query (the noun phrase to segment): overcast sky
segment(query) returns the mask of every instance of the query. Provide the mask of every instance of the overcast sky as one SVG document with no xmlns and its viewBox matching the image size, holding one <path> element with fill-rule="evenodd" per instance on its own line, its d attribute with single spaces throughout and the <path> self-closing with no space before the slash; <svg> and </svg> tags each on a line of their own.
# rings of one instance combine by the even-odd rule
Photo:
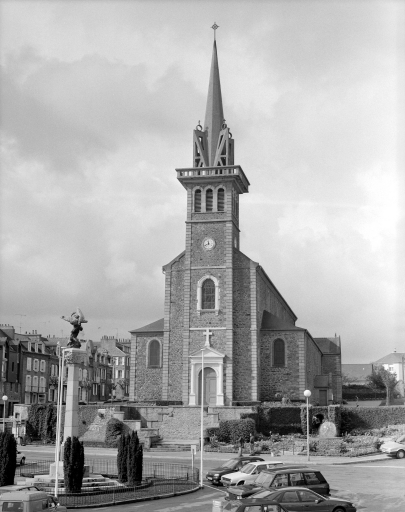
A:
<svg viewBox="0 0 405 512">
<path fill-rule="evenodd" d="M 130 337 L 127 332 L 163 317 L 164 279 L 161 268 L 185 248 L 186 192 L 176 179 L 175 168 L 192 166 L 192 129 L 204 118 L 213 39 L 212 23 L 218 23 L 217 40 L 225 118 L 235 138 L 235 163 L 241 165 L 251 184 L 250 193 L 240 197 L 241 251 L 261 264 L 298 317 L 297 325 L 304 327 L 315 337 L 341 335 L 343 363 L 371 362 L 395 350 L 405 352 L 404 264 L 403 144 L 404 34 L 404 2 L 378 1 L 214 1 L 1 1 L 1 259 L 0 321 L 28 331 L 67 336 L 71 328 L 59 318 L 80 307 L 88 319 L 83 335 L 96 341 L 103 335 Z"/>
</svg>

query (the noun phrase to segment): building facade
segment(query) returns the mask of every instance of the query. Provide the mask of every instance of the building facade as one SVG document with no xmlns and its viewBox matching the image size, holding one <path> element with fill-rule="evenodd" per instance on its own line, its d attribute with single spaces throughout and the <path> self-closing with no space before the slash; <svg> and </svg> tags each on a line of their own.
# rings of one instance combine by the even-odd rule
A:
<svg viewBox="0 0 405 512">
<path fill-rule="evenodd" d="M 302 400 L 305 388 L 312 391 L 314 401 L 323 404 L 341 400 L 341 360 L 340 339 L 335 337 L 314 339 L 306 329 L 296 326 L 297 317 L 261 265 L 244 254 L 240 247 L 239 204 L 242 195 L 249 192 L 249 182 L 242 168 L 234 163 L 234 139 L 224 119 L 216 43 L 214 42 L 204 127 L 199 124 L 193 132 L 193 167 L 176 169 L 177 178 L 186 191 L 186 242 L 184 251 L 163 267 L 165 278 L 165 297 L 164 318 L 140 328 L 131 331 L 131 362 L 130 399 L 143 402 L 156 401 L 189 405 L 205 404 L 215 406 L 240 405 L 272 400 L 279 396 Z"/>
</svg>

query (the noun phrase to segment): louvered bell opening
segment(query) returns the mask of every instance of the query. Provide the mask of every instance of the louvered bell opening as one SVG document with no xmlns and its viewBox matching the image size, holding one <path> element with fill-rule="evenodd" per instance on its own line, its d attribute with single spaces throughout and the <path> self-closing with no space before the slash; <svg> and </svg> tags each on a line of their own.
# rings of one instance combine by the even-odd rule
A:
<svg viewBox="0 0 405 512">
<path fill-rule="evenodd" d="M 218 192 L 218 211 L 222 212 L 224 211 L 225 201 L 225 196 L 224 189 L 219 189 Z"/>
<path fill-rule="evenodd" d="M 194 200 L 194 211 L 197 212 L 201 212 L 201 190 L 197 190 L 195 191 Z"/>
<path fill-rule="evenodd" d="M 209 188 L 206 192 L 206 211 L 209 212 L 213 211 L 213 191 L 210 189 Z"/>
</svg>

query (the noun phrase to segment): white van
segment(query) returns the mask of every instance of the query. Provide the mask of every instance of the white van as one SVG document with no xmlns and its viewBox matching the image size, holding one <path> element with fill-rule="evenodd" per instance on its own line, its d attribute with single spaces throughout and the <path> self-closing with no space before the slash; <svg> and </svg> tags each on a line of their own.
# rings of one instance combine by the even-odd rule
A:
<svg viewBox="0 0 405 512">
<path fill-rule="evenodd" d="M 67 507 L 59 505 L 55 498 L 42 491 L 18 491 L 14 492 L 9 492 L 0 496 L 0 512 L 38 512 L 49 509 L 55 512 L 67 512 Z"/>
</svg>

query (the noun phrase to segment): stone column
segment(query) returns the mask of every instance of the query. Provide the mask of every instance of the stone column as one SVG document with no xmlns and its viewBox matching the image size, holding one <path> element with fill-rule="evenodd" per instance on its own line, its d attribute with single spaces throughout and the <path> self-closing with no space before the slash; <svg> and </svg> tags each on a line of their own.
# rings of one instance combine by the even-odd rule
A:
<svg viewBox="0 0 405 512">
<path fill-rule="evenodd" d="M 66 403 L 64 429 L 63 439 L 65 440 L 69 437 L 78 437 L 79 428 L 78 415 L 78 404 L 79 400 L 78 396 L 79 380 L 79 374 L 80 364 L 87 364 L 87 355 L 86 350 L 73 348 L 65 351 L 65 363 L 68 368 Z"/>
</svg>

